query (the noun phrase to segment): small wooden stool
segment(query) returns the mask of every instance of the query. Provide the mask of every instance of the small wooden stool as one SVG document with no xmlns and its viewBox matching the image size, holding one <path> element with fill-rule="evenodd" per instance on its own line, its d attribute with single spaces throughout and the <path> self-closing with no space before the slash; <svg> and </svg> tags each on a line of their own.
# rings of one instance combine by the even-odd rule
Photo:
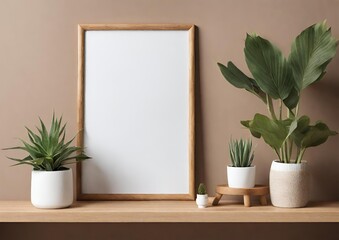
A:
<svg viewBox="0 0 339 240">
<path fill-rule="evenodd" d="M 223 195 L 243 195 L 244 201 L 244 206 L 246 207 L 250 207 L 251 205 L 251 201 L 250 197 L 251 195 L 256 196 L 260 196 L 260 201 L 261 205 L 267 205 L 267 200 L 265 196 L 269 194 L 269 190 L 268 186 L 261 185 L 257 185 L 253 188 L 233 188 L 229 187 L 226 185 L 218 185 L 216 188 L 216 195 L 213 201 L 212 205 L 214 206 L 218 205 L 218 204 L 220 200 Z"/>
</svg>

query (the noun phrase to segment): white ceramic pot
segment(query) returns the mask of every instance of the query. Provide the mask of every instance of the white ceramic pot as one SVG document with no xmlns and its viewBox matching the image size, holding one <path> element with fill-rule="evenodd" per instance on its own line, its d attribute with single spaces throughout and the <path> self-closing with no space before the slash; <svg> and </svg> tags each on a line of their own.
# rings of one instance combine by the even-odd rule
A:
<svg viewBox="0 0 339 240">
<path fill-rule="evenodd" d="M 71 205 L 73 201 L 73 182 L 72 169 L 66 169 L 68 170 L 56 171 L 32 171 L 31 180 L 31 201 L 34 206 L 38 208 L 63 208 L 67 207 Z"/>
<path fill-rule="evenodd" d="M 196 203 L 198 206 L 198 208 L 206 208 L 208 204 L 208 196 L 206 193 L 205 195 L 197 194 Z"/>
<path fill-rule="evenodd" d="M 227 166 L 227 172 L 228 186 L 234 188 L 253 188 L 255 185 L 255 176 L 256 168 L 255 166 L 247 167 L 237 167 Z"/>
<path fill-rule="evenodd" d="M 269 179 L 270 185 L 270 195 L 273 206 L 280 207 L 294 208 L 306 206 L 309 200 L 309 176 L 307 168 L 307 162 L 303 160 L 301 164 L 288 163 L 281 163 L 276 160 L 272 162 Z"/>
</svg>

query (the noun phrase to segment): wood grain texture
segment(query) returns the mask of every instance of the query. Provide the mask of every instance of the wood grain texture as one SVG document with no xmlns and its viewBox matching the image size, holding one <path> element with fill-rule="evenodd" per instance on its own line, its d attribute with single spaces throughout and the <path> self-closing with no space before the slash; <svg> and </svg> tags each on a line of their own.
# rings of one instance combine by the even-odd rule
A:
<svg viewBox="0 0 339 240">
<path fill-rule="evenodd" d="M 339 222 L 339 202 L 310 203 L 307 208 L 296 208 L 292 209 L 282 208 L 278 208 L 271 206 L 254 206 L 248 209 L 241 204 L 223 202 L 215 207 L 210 207 L 203 209 L 198 209 L 196 205 L 193 201 L 123 201 L 75 202 L 70 208 L 62 209 L 46 209 L 46 210 L 34 208 L 29 201 L 2 201 L 0 204 L 0 222 L 102 222 L 161 222 L 239 222 L 324 222 Z"/>
<path fill-rule="evenodd" d="M 108 200 L 119 201 L 123 200 L 134 201 L 142 201 L 163 200 L 192 200 L 192 195 L 190 194 L 88 194 L 80 193 L 78 194 L 78 198 L 79 200 L 92 201 L 90 200 L 97 201 L 103 201 Z"/>
<path fill-rule="evenodd" d="M 214 206 L 218 205 L 218 204 L 220 200 L 223 195 L 243 195 L 244 205 L 244 206 L 249 207 L 251 206 L 251 196 L 260 196 L 260 203 L 263 205 L 267 205 L 266 195 L 270 194 L 269 193 L 269 188 L 268 186 L 260 185 L 256 185 L 255 187 L 251 188 L 233 188 L 229 187 L 226 185 L 218 185 L 216 188 L 216 194 L 212 204 Z"/>
<path fill-rule="evenodd" d="M 84 139 L 83 131 L 84 127 L 84 71 L 85 61 L 84 57 L 85 51 L 84 52 L 85 42 L 85 31 L 79 24 L 78 29 L 78 81 L 77 106 L 78 104 L 77 119 L 78 130 L 77 141 L 77 146 L 82 147 L 84 147 L 83 141 Z M 81 169 L 81 163 L 79 162 L 76 167 L 76 193 L 78 197 L 81 193 L 81 176 L 82 178 Z"/>
<path fill-rule="evenodd" d="M 216 188 L 216 192 L 220 194 L 227 195 L 255 195 L 253 196 L 268 195 L 269 193 L 269 188 L 268 186 L 258 185 L 253 188 L 233 188 L 229 187 L 226 185 L 218 185 Z"/>
<path fill-rule="evenodd" d="M 244 206 L 249 207 L 251 206 L 251 202 L 250 195 L 245 195 L 243 196 L 244 202 Z"/>
<path fill-rule="evenodd" d="M 77 137 L 77 145 L 84 148 L 84 137 L 83 133 L 85 122 L 84 113 L 84 107 L 85 74 L 85 32 L 88 30 L 92 31 L 95 30 L 181 30 L 188 31 L 189 42 L 189 111 L 189 144 L 188 148 L 189 180 L 189 190 L 187 194 L 86 194 L 82 193 L 82 170 L 81 163 L 77 163 L 76 182 L 76 186 L 77 200 L 194 200 L 195 196 L 195 115 L 195 36 L 195 26 L 190 24 L 79 24 L 78 27 L 78 110 L 77 121 L 79 133 Z"/>
<path fill-rule="evenodd" d="M 191 25 L 189 29 L 189 49 L 190 53 L 189 54 L 190 58 L 189 69 L 189 122 L 189 147 L 188 145 L 189 153 L 189 194 L 191 199 L 194 200 L 195 196 L 195 139 L 195 71 L 196 73 L 195 64 L 195 26 Z"/>
<path fill-rule="evenodd" d="M 80 27 L 85 30 L 190 30 L 195 25 L 189 24 L 79 24 L 79 28 Z"/>
</svg>

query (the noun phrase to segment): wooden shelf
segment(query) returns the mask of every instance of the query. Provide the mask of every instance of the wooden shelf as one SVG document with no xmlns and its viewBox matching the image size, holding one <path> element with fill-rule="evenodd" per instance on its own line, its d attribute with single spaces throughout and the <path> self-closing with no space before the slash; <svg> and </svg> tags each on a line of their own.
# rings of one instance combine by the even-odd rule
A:
<svg viewBox="0 0 339 240">
<path fill-rule="evenodd" d="M 220 205 L 203 209 L 198 209 L 194 201 L 117 201 L 75 202 L 70 208 L 62 209 L 51 209 L 45 210 L 34 208 L 29 201 L 0 201 L 0 222 L 86 222 L 118 222 L 122 223 L 129 222 L 198 222 L 202 223 L 211 222 L 287 222 L 339 222 L 339 202 L 315 203 L 311 203 L 307 208 L 291 209 L 278 208 L 271 206 L 260 206 L 244 207 L 241 203 L 237 204 L 224 202 L 220 202 Z"/>
</svg>

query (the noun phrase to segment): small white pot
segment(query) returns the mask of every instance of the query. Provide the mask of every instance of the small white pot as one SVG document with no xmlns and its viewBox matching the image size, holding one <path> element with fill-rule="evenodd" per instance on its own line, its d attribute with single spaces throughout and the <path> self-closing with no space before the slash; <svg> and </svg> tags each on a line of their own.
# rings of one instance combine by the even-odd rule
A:
<svg viewBox="0 0 339 240">
<path fill-rule="evenodd" d="M 73 182 L 72 169 L 66 169 L 68 170 L 56 171 L 32 171 L 31 180 L 31 201 L 34 206 L 38 208 L 63 208 L 67 207 L 71 205 L 73 201 Z"/>
<path fill-rule="evenodd" d="M 272 205 L 278 207 L 285 207 L 290 208 L 303 207 L 307 205 L 309 198 L 309 179 L 307 167 L 307 162 L 303 160 L 300 164 L 288 163 L 281 163 L 276 160 L 272 162 L 270 173 L 269 181 L 270 189 L 270 194 Z"/>
<path fill-rule="evenodd" d="M 197 194 L 196 203 L 198 206 L 198 208 L 206 208 L 208 204 L 208 194 L 203 195 L 199 194 Z"/>
<path fill-rule="evenodd" d="M 253 188 L 255 185 L 255 180 L 256 166 L 246 167 L 233 167 L 228 165 L 227 168 L 227 172 L 228 186 L 234 188 Z"/>
</svg>

